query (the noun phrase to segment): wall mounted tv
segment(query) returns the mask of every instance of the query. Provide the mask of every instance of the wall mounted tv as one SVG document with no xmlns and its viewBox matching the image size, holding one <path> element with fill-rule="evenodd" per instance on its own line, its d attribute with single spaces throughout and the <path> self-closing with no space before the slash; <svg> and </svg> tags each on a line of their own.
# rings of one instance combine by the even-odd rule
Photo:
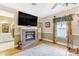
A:
<svg viewBox="0 0 79 59">
<path fill-rule="evenodd" d="M 19 11 L 18 18 L 18 25 L 25 26 L 37 26 L 37 18 L 39 17 L 25 13 Z"/>
</svg>

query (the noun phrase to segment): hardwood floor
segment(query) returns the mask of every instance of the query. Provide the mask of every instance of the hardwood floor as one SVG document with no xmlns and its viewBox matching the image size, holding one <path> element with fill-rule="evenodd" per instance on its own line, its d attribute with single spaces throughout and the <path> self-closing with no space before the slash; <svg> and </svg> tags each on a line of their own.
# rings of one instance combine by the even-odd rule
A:
<svg viewBox="0 0 79 59">
<path fill-rule="evenodd" d="M 39 42 L 39 43 L 35 45 L 35 44 L 28 47 L 27 49 L 34 47 L 37 45 L 42 44 L 46 44 L 59 49 L 66 50 L 66 47 L 61 45 L 55 44 L 54 44 L 51 42 L 46 41 L 42 40 L 40 41 Z M 19 52 L 24 51 L 22 50 L 17 48 L 13 48 L 11 49 L 10 49 L 0 52 L 0 56 L 13 56 L 13 54 L 15 54 Z"/>
<path fill-rule="evenodd" d="M 43 44 L 41 43 L 46 44 L 59 49 L 66 50 L 67 49 L 66 46 L 57 44 L 52 43 L 54 42 L 50 42 L 44 40 L 40 41 L 40 44 Z"/>
<path fill-rule="evenodd" d="M 21 52 L 21 50 L 17 48 L 13 48 L 11 49 L 10 49 L 0 52 L 0 56 L 9 56 L 19 52 Z"/>
</svg>

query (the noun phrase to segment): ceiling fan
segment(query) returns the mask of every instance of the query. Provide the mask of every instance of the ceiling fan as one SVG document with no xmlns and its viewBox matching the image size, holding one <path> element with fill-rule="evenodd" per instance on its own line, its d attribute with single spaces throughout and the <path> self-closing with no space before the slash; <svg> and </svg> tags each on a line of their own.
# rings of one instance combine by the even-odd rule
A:
<svg viewBox="0 0 79 59">
<path fill-rule="evenodd" d="M 58 5 L 63 5 L 61 6 L 67 7 L 71 4 L 75 4 L 74 5 L 78 3 L 53 3 L 55 4 L 51 3 L 51 9 L 55 9 Z M 36 3 L 31 3 L 31 5 L 35 6 L 39 4 Z"/>
<path fill-rule="evenodd" d="M 66 7 L 70 5 L 71 4 L 75 5 L 76 4 L 78 3 L 63 3 L 62 5 Z"/>
<path fill-rule="evenodd" d="M 61 5 L 67 7 L 71 4 L 78 4 L 76 3 L 55 3 L 52 7 L 51 9 L 53 9 L 57 7 L 59 5 Z"/>
<path fill-rule="evenodd" d="M 59 3 L 55 3 L 52 7 L 51 9 L 53 9 L 59 5 Z"/>
</svg>

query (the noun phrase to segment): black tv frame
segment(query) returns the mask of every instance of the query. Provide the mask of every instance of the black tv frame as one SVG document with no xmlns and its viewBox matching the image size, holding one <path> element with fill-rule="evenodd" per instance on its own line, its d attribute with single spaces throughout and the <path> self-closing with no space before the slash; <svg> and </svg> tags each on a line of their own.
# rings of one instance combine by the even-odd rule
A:
<svg viewBox="0 0 79 59">
<path fill-rule="evenodd" d="M 19 11 L 18 14 L 18 25 L 23 26 L 37 26 L 38 17 L 30 14 Z M 24 16 L 23 17 L 23 15 L 24 15 Z M 22 18 L 22 19 L 21 20 L 21 18 Z M 24 19 L 25 19 L 25 20 L 24 21 Z M 25 24 L 25 22 L 26 22 L 26 23 Z"/>
</svg>

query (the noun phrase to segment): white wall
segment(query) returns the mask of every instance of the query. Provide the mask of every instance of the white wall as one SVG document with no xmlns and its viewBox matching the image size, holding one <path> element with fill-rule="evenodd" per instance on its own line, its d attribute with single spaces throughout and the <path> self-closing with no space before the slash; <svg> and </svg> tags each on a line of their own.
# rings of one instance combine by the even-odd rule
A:
<svg viewBox="0 0 79 59">
<path fill-rule="evenodd" d="M 40 19 L 40 22 L 44 23 L 43 24 L 43 33 L 53 33 L 53 29 L 52 31 L 53 27 L 53 19 L 50 15 L 50 17 L 45 17 L 47 18 Z M 45 23 L 47 22 L 50 22 L 50 27 L 48 28 L 45 27 Z"/>
<path fill-rule="evenodd" d="M 14 41 L 10 41 L 12 42 L 0 43 L 0 52 L 3 51 L 8 50 L 6 49 L 10 49 L 16 47 L 14 45 Z"/>
</svg>

